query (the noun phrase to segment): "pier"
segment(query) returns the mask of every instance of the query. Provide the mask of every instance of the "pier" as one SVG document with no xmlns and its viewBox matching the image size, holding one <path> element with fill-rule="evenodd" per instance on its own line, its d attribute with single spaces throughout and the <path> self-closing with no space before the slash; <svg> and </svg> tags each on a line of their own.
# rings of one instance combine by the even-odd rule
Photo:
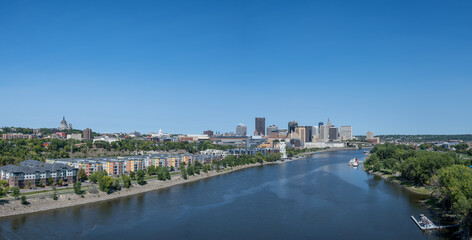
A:
<svg viewBox="0 0 472 240">
<path fill-rule="evenodd" d="M 411 216 L 411 218 L 422 231 L 431 230 L 441 229 L 458 226 L 461 224 L 452 225 L 448 225 L 444 226 L 436 225 L 424 215 L 420 213 L 420 217 L 418 221 L 414 216 Z"/>
</svg>

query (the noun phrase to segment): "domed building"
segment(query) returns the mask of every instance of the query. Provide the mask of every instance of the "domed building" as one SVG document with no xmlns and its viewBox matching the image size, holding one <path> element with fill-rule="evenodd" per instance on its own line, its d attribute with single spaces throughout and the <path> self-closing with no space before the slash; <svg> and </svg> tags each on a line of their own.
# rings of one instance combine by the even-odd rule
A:
<svg viewBox="0 0 472 240">
<path fill-rule="evenodd" d="M 68 124 L 67 121 L 66 121 L 64 116 L 63 115 L 63 119 L 60 123 L 60 125 L 58 129 L 61 130 L 71 130 L 72 128 L 72 124 Z"/>
</svg>

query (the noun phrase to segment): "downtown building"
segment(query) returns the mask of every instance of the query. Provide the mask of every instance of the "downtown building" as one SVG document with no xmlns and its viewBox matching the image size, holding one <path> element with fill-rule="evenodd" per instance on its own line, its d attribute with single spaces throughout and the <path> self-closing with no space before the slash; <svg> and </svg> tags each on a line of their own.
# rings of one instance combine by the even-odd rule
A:
<svg viewBox="0 0 472 240">
<path fill-rule="evenodd" d="M 260 136 L 264 135 L 264 136 L 266 135 L 265 128 L 265 118 L 263 117 L 256 117 L 255 120 L 255 131 L 254 135 L 260 135 Z"/>
<path fill-rule="evenodd" d="M 341 140 L 351 140 L 353 139 L 352 134 L 352 127 L 350 126 L 341 126 L 340 129 L 340 136 Z"/>
</svg>

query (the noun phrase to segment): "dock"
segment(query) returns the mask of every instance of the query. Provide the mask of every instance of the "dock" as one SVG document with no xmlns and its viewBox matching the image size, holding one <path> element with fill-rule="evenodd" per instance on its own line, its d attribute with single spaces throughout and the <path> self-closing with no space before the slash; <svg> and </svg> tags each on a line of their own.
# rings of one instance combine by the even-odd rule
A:
<svg viewBox="0 0 472 240">
<path fill-rule="evenodd" d="M 418 220 L 413 216 L 411 216 L 411 218 L 422 231 L 431 230 L 441 229 L 458 226 L 461 224 L 443 226 L 437 225 L 436 225 L 430 220 L 425 216 L 422 214 L 420 214 L 420 219 Z"/>
</svg>

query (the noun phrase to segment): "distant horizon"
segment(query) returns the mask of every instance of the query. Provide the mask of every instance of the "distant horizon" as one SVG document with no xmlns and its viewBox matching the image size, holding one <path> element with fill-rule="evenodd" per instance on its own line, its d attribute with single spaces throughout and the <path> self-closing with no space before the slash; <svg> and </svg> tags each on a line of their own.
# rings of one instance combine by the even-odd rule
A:
<svg viewBox="0 0 472 240">
<path fill-rule="evenodd" d="M 0 100 L 1 104 L 0 125 L 36 126 L 58 126 L 63 116 L 78 129 L 91 128 L 101 132 L 132 131 L 148 132 L 162 129 L 167 132 L 201 133 L 205 130 L 232 132 L 241 121 L 248 127 L 248 133 L 254 134 L 254 117 L 265 116 L 267 126 L 274 124 L 285 129 L 289 121 L 297 120 L 300 125 L 314 126 L 330 117 L 335 126 L 352 125 L 354 135 L 364 135 L 368 130 L 377 135 L 398 132 L 417 135 L 424 132 L 434 135 L 472 133 L 470 98 L 472 86 L 472 34 L 470 30 L 472 1 L 363 1 L 284 1 L 151 1 L 146 0 L 138 2 L 108 1 L 81 2 L 59 1 L 0 1 L 0 22 L 2 26 L 0 42 Z"/>
<path fill-rule="evenodd" d="M 440 133 L 436 134 L 428 133 L 415 133 L 411 134 L 397 133 L 386 133 L 378 134 L 372 130 L 375 136 L 397 135 L 408 136 L 431 135 L 443 135 L 447 136 L 454 135 L 472 135 L 472 133 Z M 148 131 L 133 130 L 125 131 L 96 131 L 93 127 L 77 128 L 76 129 L 73 124 L 73 130 L 79 130 L 83 131 L 84 129 L 89 128 L 94 132 L 99 133 L 108 133 L 112 134 L 119 133 L 127 133 L 138 132 L 144 135 L 148 133 L 158 133 L 160 129 Z M 210 130 L 214 132 L 219 132 L 222 134 L 231 132 L 235 132 L 235 128 L 233 131 L 222 131 L 211 129 L 205 129 L 198 133 L 194 132 L 173 132 L 165 131 L 165 129 L 161 129 L 164 133 L 173 134 L 203 134 L 203 131 Z M 56 129 L 59 127 L 36 127 L 14 126 L 0 126 L 0 128 L 10 127 L 19 128 L 38 129 L 43 128 L 52 129 Z M 365 136 L 367 132 L 363 134 L 353 133 L 353 136 Z M 248 132 L 247 136 L 254 136 Z M 280 129 L 288 129 L 286 128 L 282 128 L 277 125 Z M 340 127 L 341 125 L 334 125 L 336 127 Z M 343 125 L 341 126 L 350 126 L 348 125 Z M 266 125 L 266 127 L 270 125 Z M 299 125 L 302 126 L 304 125 Z"/>
</svg>

